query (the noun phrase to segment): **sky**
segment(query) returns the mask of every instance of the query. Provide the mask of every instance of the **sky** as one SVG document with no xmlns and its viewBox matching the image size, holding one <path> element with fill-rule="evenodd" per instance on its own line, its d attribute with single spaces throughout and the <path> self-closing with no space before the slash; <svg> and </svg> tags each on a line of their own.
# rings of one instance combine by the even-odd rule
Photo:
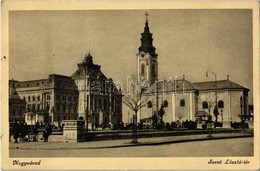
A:
<svg viewBox="0 0 260 171">
<path fill-rule="evenodd" d="M 210 10 L 204 9 L 168 9 L 170 10 L 108 10 L 54 11 L 11 11 L 9 14 L 9 79 L 14 79 L 20 81 L 39 79 L 46 79 L 51 74 L 58 74 L 70 76 L 76 71 L 78 63 L 82 62 L 85 55 L 89 52 L 92 54 L 94 63 L 101 65 L 101 69 L 104 74 L 115 81 L 126 81 L 128 75 L 136 74 L 137 55 L 140 44 L 141 33 L 144 31 L 145 15 L 146 11 L 150 14 L 148 18 L 150 30 L 153 34 L 154 41 L 154 46 L 158 55 L 159 71 L 159 78 L 165 78 L 178 76 L 180 79 L 185 73 L 185 78 L 191 82 L 214 81 L 214 75 L 210 75 L 206 78 L 206 71 L 209 70 L 217 74 L 218 80 L 225 80 L 229 74 L 230 80 L 250 89 L 249 100 L 252 104 L 253 61 L 252 18 L 252 10 L 246 9 L 214 9 Z"/>
</svg>

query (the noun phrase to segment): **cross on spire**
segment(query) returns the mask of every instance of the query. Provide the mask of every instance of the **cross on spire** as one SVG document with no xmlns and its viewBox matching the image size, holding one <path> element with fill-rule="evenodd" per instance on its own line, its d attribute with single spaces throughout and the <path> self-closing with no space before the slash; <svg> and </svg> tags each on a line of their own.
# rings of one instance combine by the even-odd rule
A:
<svg viewBox="0 0 260 171">
<path fill-rule="evenodd" d="M 148 20 L 148 16 L 149 16 L 148 12 L 145 13 L 146 19 L 147 22 Z"/>
</svg>

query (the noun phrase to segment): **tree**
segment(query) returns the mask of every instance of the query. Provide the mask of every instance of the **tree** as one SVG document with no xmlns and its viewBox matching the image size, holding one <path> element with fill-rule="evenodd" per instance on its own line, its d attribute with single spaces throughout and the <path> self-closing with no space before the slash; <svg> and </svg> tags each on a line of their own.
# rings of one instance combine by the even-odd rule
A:
<svg viewBox="0 0 260 171">
<path fill-rule="evenodd" d="M 133 138 L 132 143 L 137 143 L 137 114 L 140 109 L 145 106 L 149 99 L 148 97 L 142 98 L 142 95 L 149 85 L 141 84 L 135 82 L 136 85 L 135 85 L 131 87 L 132 89 L 127 91 L 125 94 L 124 92 L 123 103 L 131 109 L 134 113 L 133 134 Z"/>
<path fill-rule="evenodd" d="M 216 109 L 217 109 L 217 105 L 215 99 L 215 95 L 213 95 L 209 93 L 203 100 L 201 99 L 199 99 L 199 101 L 201 104 L 202 105 L 204 101 L 207 102 L 208 106 L 208 112 L 210 116 L 211 114 L 211 109 L 214 107 L 213 113 L 215 117 L 216 122 L 217 122 L 218 114 L 219 114 Z"/>
<path fill-rule="evenodd" d="M 178 113 L 177 116 L 180 121 L 182 120 L 182 119 L 185 115 L 183 112 L 182 113 Z"/>
<path fill-rule="evenodd" d="M 163 127 L 163 117 L 165 114 L 164 106 L 162 102 L 160 109 L 159 108 L 159 113 L 161 121 L 161 130 Z"/>
</svg>

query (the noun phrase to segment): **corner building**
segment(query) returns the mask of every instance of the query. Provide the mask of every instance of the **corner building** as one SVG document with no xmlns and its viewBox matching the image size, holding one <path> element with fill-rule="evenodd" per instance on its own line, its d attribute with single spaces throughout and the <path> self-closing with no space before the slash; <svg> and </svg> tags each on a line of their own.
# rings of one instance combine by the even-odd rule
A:
<svg viewBox="0 0 260 171">
<path fill-rule="evenodd" d="M 9 121 L 11 122 L 17 119 L 26 121 L 28 125 L 34 124 L 38 121 L 40 123 L 50 123 L 60 127 L 63 120 L 76 120 L 78 119 L 85 120 L 88 127 L 88 129 L 107 128 L 115 129 L 119 127 L 122 121 L 122 96 L 120 92 L 114 84 L 112 79 L 105 76 L 100 69 L 101 66 L 93 63 L 93 58 L 90 53 L 84 57 L 83 63 L 78 64 L 78 69 L 73 73 L 71 77 L 61 75 L 53 74 L 46 79 L 26 81 L 12 81 L 12 86 L 9 85 L 10 96 L 9 103 Z M 20 111 L 19 117 L 15 114 Z M 13 103 L 19 100 L 19 106 L 17 103 Z M 13 109 L 14 106 L 20 109 Z"/>
</svg>

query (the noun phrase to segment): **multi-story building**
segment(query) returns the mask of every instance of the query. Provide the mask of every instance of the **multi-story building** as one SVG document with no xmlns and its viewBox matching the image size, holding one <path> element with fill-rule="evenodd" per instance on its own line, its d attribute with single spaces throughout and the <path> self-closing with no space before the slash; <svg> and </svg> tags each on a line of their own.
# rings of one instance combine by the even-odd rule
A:
<svg viewBox="0 0 260 171">
<path fill-rule="evenodd" d="M 116 127 L 120 125 L 122 121 L 122 96 L 113 83 L 112 79 L 107 79 L 105 75 L 101 71 L 99 65 L 93 64 L 92 57 L 89 53 L 82 63 L 78 64 L 78 69 L 71 77 L 53 74 L 49 75 L 48 79 L 44 79 L 28 81 L 12 81 L 13 86 L 9 86 L 10 94 L 14 94 L 13 87 L 15 87 L 17 98 L 12 97 L 10 100 L 10 119 L 12 119 L 15 113 L 22 110 L 21 115 L 29 125 L 34 124 L 38 121 L 40 123 L 46 123 L 46 122 L 61 126 L 63 120 L 68 120 L 85 119 L 90 126 L 94 127 Z M 24 103 L 23 110 L 17 109 L 13 110 L 14 102 L 18 98 L 22 99 L 19 103 Z"/>
<path fill-rule="evenodd" d="M 93 58 L 90 53 L 84 57 L 85 58 L 82 63 L 78 63 L 78 68 L 71 77 L 75 82 L 78 88 L 79 95 L 78 112 L 79 117 L 89 121 L 88 122 L 92 124 L 87 126 L 96 127 L 109 127 L 113 128 L 119 126 L 122 121 L 122 95 L 120 91 L 115 86 L 112 79 L 105 76 L 100 69 L 101 66 L 93 63 Z"/>
<path fill-rule="evenodd" d="M 25 119 L 25 114 L 24 116 L 25 110 L 26 103 L 24 99 L 20 98 L 16 90 L 16 87 L 17 81 L 11 80 L 9 82 L 9 122 L 14 122 L 16 120 L 24 121 Z"/>
<path fill-rule="evenodd" d="M 49 75 L 48 79 L 44 79 L 38 80 L 16 82 L 16 89 L 19 97 L 26 102 L 25 115 L 25 120 L 30 124 L 35 124 L 35 122 L 44 122 L 53 123 L 56 125 L 60 125 L 62 120 L 71 119 L 77 119 L 77 114 L 78 94 L 76 85 L 70 77 L 60 75 L 52 74 L 54 75 Z"/>
</svg>

